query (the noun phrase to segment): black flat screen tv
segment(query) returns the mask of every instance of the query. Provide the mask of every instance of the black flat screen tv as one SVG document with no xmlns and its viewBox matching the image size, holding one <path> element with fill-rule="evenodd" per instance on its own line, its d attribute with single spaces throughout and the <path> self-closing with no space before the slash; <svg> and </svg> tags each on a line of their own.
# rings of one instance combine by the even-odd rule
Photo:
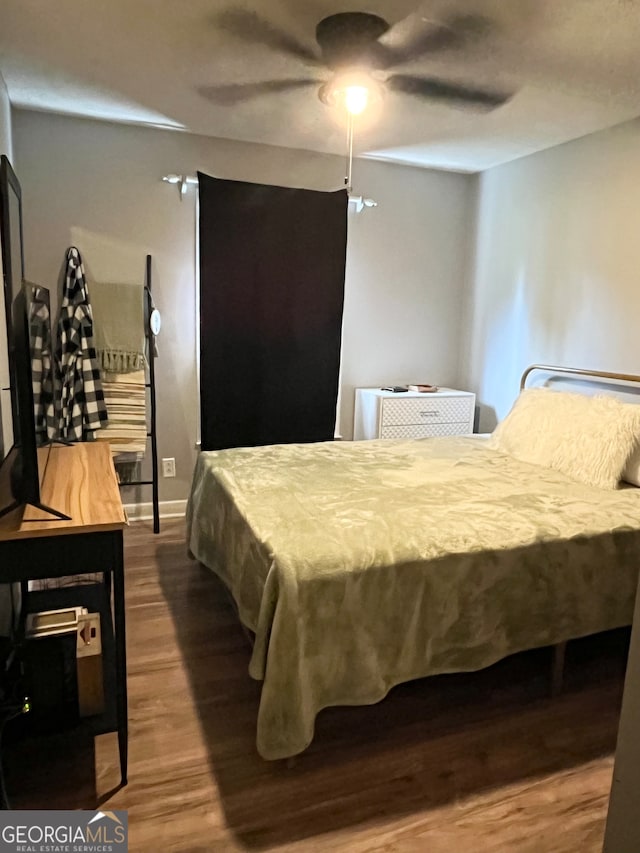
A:
<svg viewBox="0 0 640 853">
<path fill-rule="evenodd" d="M 10 447 L 3 441 L 3 457 L 0 463 L 0 517 L 18 507 L 29 504 L 59 519 L 68 519 L 65 515 L 42 504 L 40 497 L 39 476 L 31 359 L 30 322 L 32 287 L 24 282 L 24 258 L 22 238 L 22 205 L 20 184 L 6 156 L 0 157 L 0 244 L 2 251 L 2 260 L 11 408 L 12 438 Z"/>
<path fill-rule="evenodd" d="M 15 402 L 15 389 L 12 377 L 13 344 L 12 337 L 12 311 L 13 301 L 19 292 L 24 275 L 24 261 L 22 227 L 22 200 L 20 184 L 6 156 L 2 155 L 0 159 L 0 236 L 1 266 L 3 277 L 4 329 L 0 337 L 3 347 L 1 370 L 0 396 L 2 436 L 0 461 L 10 452 L 15 438 L 15 433 L 19 426 L 17 422 L 17 410 Z"/>
</svg>

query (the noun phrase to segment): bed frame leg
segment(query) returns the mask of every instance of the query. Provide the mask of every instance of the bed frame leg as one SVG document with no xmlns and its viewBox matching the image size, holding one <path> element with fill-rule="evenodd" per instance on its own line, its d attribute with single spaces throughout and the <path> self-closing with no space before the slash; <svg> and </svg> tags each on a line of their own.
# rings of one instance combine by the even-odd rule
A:
<svg viewBox="0 0 640 853">
<path fill-rule="evenodd" d="M 551 677 L 551 696 L 556 697 L 561 693 L 563 685 L 563 680 L 565 656 L 567 643 L 566 641 L 555 645 L 553 648 L 553 655 Z"/>
</svg>

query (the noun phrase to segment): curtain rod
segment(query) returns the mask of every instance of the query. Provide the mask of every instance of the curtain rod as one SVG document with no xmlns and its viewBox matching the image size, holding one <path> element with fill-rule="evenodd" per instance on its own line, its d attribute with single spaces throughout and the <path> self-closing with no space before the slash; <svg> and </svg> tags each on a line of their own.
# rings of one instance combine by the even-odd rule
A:
<svg viewBox="0 0 640 853">
<path fill-rule="evenodd" d="M 185 195 L 189 186 L 198 186 L 198 176 L 173 174 L 163 175 L 162 181 L 179 186 L 180 196 L 181 200 Z M 377 207 L 377 202 L 370 198 L 365 198 L 361 195 L 357 196 L 352 195 L 349 191 L 348 203 L 355 205 L 355 211 L 359 213 L 366 208 Z"/>
</svg>

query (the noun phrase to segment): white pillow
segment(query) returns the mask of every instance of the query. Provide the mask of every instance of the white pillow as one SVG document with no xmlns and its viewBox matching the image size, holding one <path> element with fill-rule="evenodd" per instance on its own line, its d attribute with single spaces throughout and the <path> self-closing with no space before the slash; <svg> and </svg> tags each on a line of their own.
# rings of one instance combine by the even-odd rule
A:
<svg viewBox="0 0 640 853">
<path fill-rule="evenodd" d="M 640 446 L 638 446 L 626 463 L 621 479 L 630 484 L 640 487 Z"/>
<path fill-rule="evenodd" d="M 616 488 L 622 477 L 625 466 L 640 443 L 640 405 L 622 403 L 614 398 L 605 396 L 589 397 L 575 393 L 536 388 L 522 391 L 508 415 L 497 427 L 489 440 L 490 446 L 507 453 L 520 460 L 558 470 L 583 483 L 610 489 Z"/>
</svg>

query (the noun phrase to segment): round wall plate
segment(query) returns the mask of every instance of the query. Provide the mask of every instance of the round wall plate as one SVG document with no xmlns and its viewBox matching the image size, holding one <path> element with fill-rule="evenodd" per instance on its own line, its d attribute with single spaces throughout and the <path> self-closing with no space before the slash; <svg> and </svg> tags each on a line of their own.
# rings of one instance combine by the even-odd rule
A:
<svg viewBox="0 0 640 853">
<path fill-rule="evenodd" d="M 154 308 L 151 313 L 149 319 L 149 324 L 150 330 L 155 337 L 159 334 L 161 327 L 161 315 L 157 308 Z"/>
</svg>

